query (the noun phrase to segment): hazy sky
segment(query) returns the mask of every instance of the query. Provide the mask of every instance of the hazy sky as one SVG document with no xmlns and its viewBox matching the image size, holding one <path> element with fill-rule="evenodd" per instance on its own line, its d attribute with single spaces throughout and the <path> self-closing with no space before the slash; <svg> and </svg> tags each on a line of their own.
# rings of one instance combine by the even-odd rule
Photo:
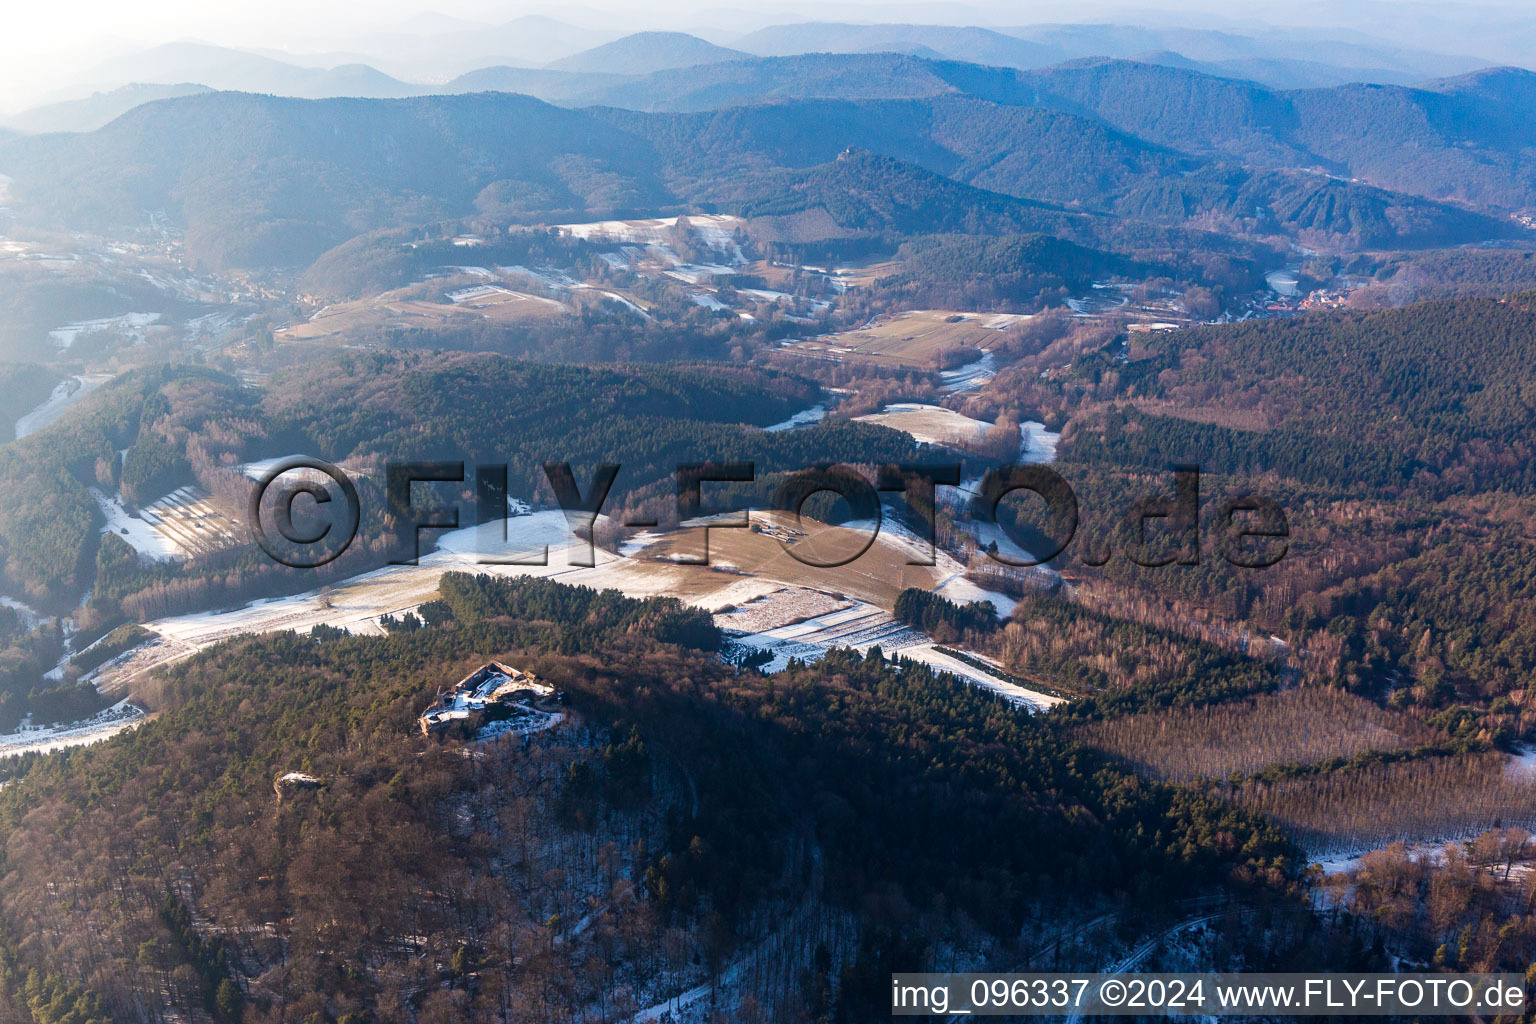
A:
<svg viewBox="0 0 1536 1024">
<path fill-rule="evenodd" d="M 44 96 L 105 56 L 148 45 L 190 39 L 235 46 L 306 52 L 339 51 L 369 33 L 452 26 L 448 19 L 497 24 L 533 12 L 581 25 L 625 30 L 648 28 L 696 30 L 720 42 L 767 24 L 809 20 L 833 20 L 1014 26 L 1045 22 L 1094 21 L 1199 25 L 1249 33 L 1320 26 L 1341 34 L 1368 35 L 1406 46 L 1526 64 L 1536 18 L 1531 0 L 1480 0 L 1472 4 L 1395 0 L 1160 0 L 936 0 L 924 4 L 867 0 L 775 0 L 748 4 L 733 0 L 646 0 L 584 0 L 579 4 L 509 3 L 484 0 L 97 0 L 7 0 L 0 24 L 0 108 L 15 108 L 24 99 Z"/>
<path fill-rule="evenodd" d="M 1016 25 L 1048 21 L 1102 20 L 1219 21 L 1226 23 L 1325 20 L 1334 23 L 1364 22 L 1391 31 L 1422 17 L 1450 22 L 1477 22 L 1480 11 L 1529 11 L 1529 0 L 1481 0 L 1477 3 L 1415 3 L 1396 0 L 1305 0 L 1282 4 L 1256 0 L 976 0 L 965 2 L 899 3 L 857 0 L 759 2 L 737 6 L 726 0 L 670 0 L 665 4 L 635 0 L 587 0 L 581 4 L 510 3 L 487 0 L 257 0 L 69 0 L 49 3 L 36 0 L 10 0 L 1 18 L 0 50 L 21 56 L 30 52 L 68 53 L 105 40 L 152 42 L 191 37 L 220 42 L 268 46 L 310 37 L 329 47 L 359 32 L 397 29 L 426 12 L 474 21 L 502 22 L 526 13 L 542 13 L 573 22 L 625 22 L 637 28 L 740 23 L 744 31 L 764 22 L 845 18 L 849 20 Z"/>
</svg>

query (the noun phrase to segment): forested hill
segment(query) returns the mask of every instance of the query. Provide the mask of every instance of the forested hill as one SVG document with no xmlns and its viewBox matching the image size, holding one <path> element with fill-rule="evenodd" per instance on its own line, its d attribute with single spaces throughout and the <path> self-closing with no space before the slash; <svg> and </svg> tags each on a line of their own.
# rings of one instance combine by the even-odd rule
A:
<svg viewBox="0 0 1536 1024">
<path fill-rule="evenodd" d="M 1002 234 L 1035 231 L 1087 234 L 1089 217 L 1054 207 L 971 187 L 895 159 L 852 149 L 831 162 L 802 170 L 775 172 L 745 181 L 723 197 L 723 207 L 751 219 L 789 216 L 823 210 L 837 226 L 850 233 L 870 233 L 889 229 L 903 234 L 956 232 Z"/>
<path fill-rule="evenodd" d="M 1096 203 L 1116 190 L 1146 179 L 1193 170 L 1200 161 L 1111 128 L 1095 119 L 1028 106 L 1010 106 L 958 95 L 920 99 L 808 99 L 744 105 L 702 113 L 650 115 L 615 109 L 593 112 L 605 121 L 631 132 L 644 132 L 666 164 L 667 173 L 683 183 L 712 181 L 728 170 L 759 170 L 771 167 L 807 167 L 828 162 L 850 147 L 900 159 L 981 188 L 1062 203 Z"/>
<path fill-rule="evenodd" d="M 1019 74 L 1016 84 L 989 83 L 1000 92 L 976 94 L 1007 102 L 1022 101 L 1092 115 L 1124 131 L 1192 153 L 1219 153 L 1264 166 L 1320 167 L 1383 187 L 1439 199 L 1463 199 L 1515 209 L 1536 200 L 1536 161 L 1529 152 L 1533 136 L 1528 111 L 1536 73 L 1519 69 L 1498 69 L 1447 80 L 1427 89 L 1363 84 L 1276 93 L 1249 82 L 1214 78 L 1191 71 L 1116 60 L 1090 60 Z"/>
<path fill-rule="evenodd" d="M 740 673 L 689 646 L 702 615 L 671 599 L 630 600 L 541 580 L 452 579 L 438 624 L 385 637 L 301 637 L 287 632 L 225 643 L 177 667 L 155 684 L 164 714 L 127 734 L 39 762 L 0 793 L 0 838 L 9 853 L 0 879 L 7 931 L 0 942 L 0 1003 L 23 1013 L 10 1020 L 101 1021 L 164 1018 L 172 1007 L 197 1008 L 201 1020 L 392 1020 L 402 1005 L 444 1011 L 442 1019 L 574 1020 L 599 1003 L 670 997 L 666 965 L 705 964 L 714 977 L 773 934 L 784 937 L 784 968 L 772 991 L 843 1007 L 834 1018 L 882 1020 L 889 1011 L 889 972 L 900 966 L 937 968 L 933 929 L 1037 947 L 1062 908 L 1098 900 L 1141 913 L 1233 881 L 1284 884 L 1297 868 L 1295 848 L 1261 819 L 1218 798 L 1137 778 L 1073 741 L 1052 722 L 953 678 L 845 650 L 775 677 Z M 494 657 L 531 670 L 563 692 L 565 722 L 546 737 L 471 745 L 421 736 L 414 719 L 445 682 Z M 58 1002 L 75 1016 L 25 1016 L 25 1006 Z M 275 793 L 274 778 L 301 771 L 314 781 Z"/>
<path fill-rule="evenodd" d="M 188 254 L 214 268 L 306 265 L 323 251 L 366 231 L 471 216 L 492 207 L 530 223 L 660 212 L 729 202 L 753 211 L 792 208 L 818 189 L 874 193 L 893 184 L 886 165 L 863 164 L 878 176 L 844 182 L 830 163 L 850 146 L 931 175 L 1017 200 L 1116 214 L 1133 235 L 1139 221 L 1183 227 L 1214 216 L 1255 234 L 1314 232 L 1362 245 L 1446 245 L 1522 232 L 1501 213 L 1533 187 L 1525 151 L 1494 139 L 1451 140 L 1426 112 L 1437 103 L 1484 109 L 1489 132 L 1504 122 L 1525 85 L 1517 73 L 1447 84 L 1435 92 L 1361 92 L 1356 119 L 1329 128 L 1312 92 L 1283 94 L 1186 71 L 1113 60 L 1024 73 L 910 59 L 887 71 L 953 80 L 948 91 L 880 87 L 871 93 L 909 98 L 863 102 L 796 100 L 691 116 L 555 107 L 525 96 L 491 93 L 384 100 L 300 100 L 232 93 L 203 94 L 145 104 L 96 132 L 0 140 L 0 171 L 13 177 L 14 208 L 24 220 L 99 231 L 143 224 L 148 213 L 163 212 L 185 227 Z M 970 219 L 982 230 L 1064 230 L 1059 218 L 1026 217 L 1017 203 L 1000 217 L 994 200 L 929 184 L 931 195 L 910 212 L 856 213 L 857 230 L 942 231 Z M 1494 215 L 1435 202 L 1441 198 L 1491 205 Z M 1491 173 L 1509 184 L 1498 194 L 1479 184 Z M 1243 163 L 1290 169 L 1287 175 L 1244 170 Z M 1337 182 L 1319 172 L 1366 179 Z"/>
<path fill-rule="evenodd" d="M 831 421 L 801 430 L 770 433 L 760 430 L 814 404 L 820 388 L 806 379 L 764 369 L 716 364 L 589 366 L 547 364 L 465 353 L 339 353 L 275 375 L 258 391 L 212 370 L 186 367 L 134 370 L 89 396 L 59 422 L 20 441 L 0 446 L 0 567 L 11 590 L 50 610 L 65 610 L 96 582 L 97 601 L 117 602 L 157 582 L 151 568 L 117 573 L 109 583 L 95 574 L 112 559 L 96 551 L 101 515 L 87 488 L 95 485 L 142 506 L 194 481 L 213 493 L 229 493 L 228 466 L 252 459 L 302 452 L 338 462 L 346 458 L 439 459 L 509 466 L 509 488 L 519 498 L 532 500 L 546 461 L 570 461 L 583 479 L 597 462 L 623 466 L 611 499 L 616 507 L 632 491 L 671 481 L 679 462 L 755 460 L 762 475 L 830 461 L 883 464 L 910 461 L 914 442 L 905 434 L 873 424 Z M 194 564 L 189 571 L 236 578 L 243 572 L 215 556 L 213 568 Z M 252 579 L 276 567 L 258 558 L 246 565 Z M 296 577 L 286 585 L 309 587 Z"/>
<path fill-rule="evenodd" d="M 1114 368 L 1119 394 L 1134 405 L 1108 411 L 1093 426 L 1081 425 L 1065 447 L 1069 459 L 1163 467 L 1168 461 L 1193 460 L 1209 471 L 1251 474 L 1270 472 L 1320 485 L 1401 488 L 1414 481 L 1436 490 L 1498 489 L 1528 492 L 1536 487 L 1536 456 L 1530 432 L 1536 408 L 1536 291 L 1504 298 L 1436 301 L 1383 312 L 1339 312 L 1198 328 L 1148 340 L 1129 362 Z M 1111 365 L 1108 354 L 1080 362 L 1077 373 L 1100 376 Z"/>
<path fill-rule="evenodd" d="M 554 107 L 527 97 L 499 94 L 383 100 L 340 99 L 311 101 L 236 93 L 216 93 L 146 104 L 95 133 L 30 137 L 5 146 L 0 163 L 15 180 L 15 196 L 32 213 L 66 224 L 107 227 L 139 223 L 145 210 L 168 210 L 186 226 L 188 251 L 197 259 L 228 266 L 303 265 L 334 245 L 365 230 L 467 215 L 480 191 L 500 181 L 539 195 L 546 211 L 650 211 L 675 200 L 657 176 L 656 160 L 642 137 L 609 127 L 588 113 Z"/>
<path fill-rule="evenodd" d="M 1148 142 L 1193 154 L 1216 155 L 1257 166 L 1323 169 L 1386 188 L 1436 199 L 1463 199 L 1513 210 L 1536 202 L 1536 159 L 1530 155 L 1533 129 L 1530 117 L 1536 72 L 1513 68 L 1489 69 L 1420 87 L 1355 84 L 1285 91 L 1187 69 L 1120 59 L 1095 58 L 1027 71 L 892 54 L 814 54 L 664 73 L 624 87 L 637 101 L 607 100 L 651 110 L 696 110 L 742 103 L 760 96 L 860 100 L 963 95 L 1007 106 L 1036 107 L 1083 116 Z"/>
</svg>

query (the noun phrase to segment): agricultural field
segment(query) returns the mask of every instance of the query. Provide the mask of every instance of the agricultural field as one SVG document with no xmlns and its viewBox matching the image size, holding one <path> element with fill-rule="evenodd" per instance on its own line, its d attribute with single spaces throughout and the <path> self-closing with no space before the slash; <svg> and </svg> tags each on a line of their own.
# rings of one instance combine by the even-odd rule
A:
<svg viewBox="0 0 1536 1024">
<path fill-rule="evenodd" d="M 576 238 L 600 242 L 607 241 L 638 245 L 671 243 L 678 225 L 679 217 L 674 217 L 629 220 L 615 220 L 555 225 L 556 230 Z M 746 228 L 746 220 L 729 215 L 697 214 L 686 218 L 687 224 L 709 245 L 721 248 L 732 244 L 735 233 Z"/>
<path fill-rule="evenodd" d="M 715 612 L 713 621 L 723 629 L 747 632 L 759 632 L 791 625 L 819 616 L 842 610 L 852 606 L 854 602 L 817 591 L 796 587 L 784 587 L 743 600 L 740 604 L 727 606 Z"/>
<path fill-rule="evenodd" d="M 1389 751 L 1444 739 L 1422 724 L 1339 689 L 1308 686 L 1223 704 L 1177 708 L 1098 721 L 1079 729 L 1077 735 L 1083 742 L 1129 761 L 1142 773 L 1164 781 L 1188 782 L 1203 778 L 1222 779 L 1237 774 L 1250 774 L 1275 764 L 1308 764 L 1335 758 L 1348 758 L 1368 750 Z"/>
<path fill-rule="evenodd" d="M 986 591 L 964 579 L 963 566 L 941 551 L 935 566 L 907 565 L 923 554 L 921 540 L 887 522 L 869 550 L 847 566 L 820 569 L 802 564 L 780 545 L 788 544 L 809 560 L 828 561 L 857 551 L 867 536 L 865 529 L 828 526 L 777 512 L 753 512 L 754 529 L 713 529 L 709 538 L 709 566 L 684 564 L 702 553 L 702 531 L 696 528 L 647 535 L 643 544 L 625 545 L 623 555 L 597 548 L 594 567 L 572 565 L 567 546 L 570 537 L 562 512 L 540 512 L 507 520 L 509 540 L 502 542 L 499 523 L 441 534 L 434 552 L 422 556 L 418 565 L 387 566 L 320 591 L 254 602 L 240 609 L 181 616 L 145 623 L 165 645 L 155 651 L 154 665 L 185 657 L 218 642 L 244 634 L 331 626 L 357 634 L 379 634 L 383 615 L 399 616 L 436 597 L 439 578 L 448 571 L 541 577 L 601 590 L 615 589 L 630 597 L 674 596 L 712 613 L 747 646 L 773 648 L 779 661 L 817 659 L 832 646 L 882 647 L 953 673 L 1025 704 L 1045 708 L 1060 700 L 1025 688 L 938 650 L 930 638 L 899 623 L 889 614 L 899 592 L 908 586 L 934 590 L 956 601 L 991 600 L 1001 615 L 1012 611 L 1013 599 Z M 524 557 L 548 548 L 547 565 L 493 564 L 486 559 Z"/>
<path fill-rule="evenodd" d="M 238 525 L 212 504 L 211 497 L 199 488 L 188 485 L 142 509 L 139 515 L 157 532 L 187 556 L 201 556 L 243 542 L 245 538 Z"/>
<path fill-rule="evenodd" d="M 948 310 L 921 310 L 896 313 L 879 317 L 861 328 L 794 343 L 794 351 L 836 360 L 865 360 L 879 365 L 932 368 L 941 353 L 960 348 L 990 349 L 998 340 L 999 332 L 1030 317 L 1020 314 L 965 313 Z"/>
<path fill-rule="evenodd" d="M 600 589 L 613 588 L 635 597 L 674 594 L 701 603 L 717 592 L 744 581 L 740 575 L 670 561 L 625 557 L 597 549 L 594 567 L 572 566 L 566 549 L 571 535 L 561 512 L 542 512 L 507 520 L 507 540 L 502 540 L 499 522 L 436 535 L 436 550 L 422 556 L 418 565 L 389 566 L 351 578 L 328 590 L 254 602 L 236 610 L 179 616 L 146 624 L 148 629 L 190 651 L 236 635 L 286 629 L 305 631 L 322 624 L 362 634 L 378 634 L 381 615 L 398 615 L 432 599 L 443 571 L 461 571 L 519 576 L 539 576 Z M 525 559 L 547 548 L 547 565 L 494 565 L 491 559 Z"/>
<path fill-rule="evenodd" d="M 857 421 L 877 424 L 908 433 L 919 442 L 946 445 L 963 445 L 980 441 L 992 424 L 939 406 L 913 403 L 892 403 L 879 413 L 855 417 Z"/>
<path fill-rule="evenodd" d="M 853 288 L 869 286 L 880 279 L 898 272 L 903 265 L 900 260 L 864 260 L 843 264 L 832 268 L 825 274 L 841 288 Z"/>
<path fill-rule="evenodd" d="M 326 306 L 304 321 L 275 329 L 274 336 L 278 342 L 300 343 L 343 338 L 355 332 L 378 332 L 388 329 L 412 331 L 441 329 L 467 325 L 477 320 L 487 320 L 497 323 L 513 323 L 555 320 L 570 314 L 570 308 L 558 300 L 529 294 L 491 283 L 457 286 L 444 293 L 445 303 L 414 297 L 420 290 L 419 286 L 392 291 L 368 298 Z"/>
<path fill-rule="evenodd" d="M 90 489 L 106 521 L 101 532 L 117 534 L 142 556 L 155 561 L 182 559 L 211 553 L 240 543 L 244 538 L 237 523 L 214 505 L 207 493 L 194 486 L 185 486 L 141 509 L 136 514 L 130 513 L 120 497 L 106 494 L 96 488 Z"/>
</svg>

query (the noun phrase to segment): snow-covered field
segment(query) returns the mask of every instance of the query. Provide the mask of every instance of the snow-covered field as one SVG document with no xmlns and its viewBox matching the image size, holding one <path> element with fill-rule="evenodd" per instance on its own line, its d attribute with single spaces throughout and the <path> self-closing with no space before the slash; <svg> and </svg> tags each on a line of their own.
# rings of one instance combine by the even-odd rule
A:
<svg viewBox="0 0 1536 1024">
<path fill-rule="evenodd" d="M 99 387 L 113 379 L 113 374 L 85 374 L 71 377 L 57 385 L 46 401 L 17 420 L 15 427 L 15 438 L 20 439 L 51 425 L 69 408 L 77 403 Z"/>
<path fill-rule="evenodd" d="M 1297 273 L 1286 269 L 1282 269 L 1268 272 L 1265 276 L 1266 284 L 1275 292 L 1283 297 L 1296 297 L 1299 292 L 1299 281 Z"/>
<path fill-rule="evenodd" d="M 234 471 L 254 480 L 259 480 L 278 464 L 293 458 L 308 457 L 295 454 L 283 456 L 278 456 L 245 463 L 234 467 Z"/>
<path fill-rule="evenodd" d="M 681 264 L 665 272 L 668 276 L 688 284 L 699 285 L 711 284 L 716 278 L 732 276 L 736 273 L 735 268 L 718 264 Z"/>
<path fill-rule="evenodd" d="M 887 657 L 896 656 L 945 672 L 1002 695 L 1014 702 L 1043 710 L 1063 702 L 1062 698 L 1031 690 L 946 653 L 926 635 L 895 620 L 889 613 L 865 602 L 846 602 L 844 607 L 783 625 L 731 637 L 734 642 L 744 647 L 771 652 L 772 659 L 759 667 L 768 672 L 784 671 L 792 660 L 816 662 L 834 647 L 847 647 L 866 653 L 877 645 Z M 715 616 L 716 623 L 726 629 L 736 618 L 733 612 Z M 791 605 L 801 600 L 792 593 L 784 600 Z"/>
<path fill-rule="evenodd" d="M 1032 693 L 932 649 L 932 639 L 895 621 L 888 612 L 869 602 L 808 586 L 800 578 L 775 578 L 773 570 L 752 575 L 721 571 L 718 557 L 713 568 L 629 557 L 595 549 L 594 567 L 571 565 L 570 534 L 563 512 L 541 511 L 507 520 L 505 542 L 500 522 L 440 534 L 437 548 L 414 566 L 388 566 L 338 584 L 322 597 L 319 589 L 295 596 L 257 601 L 235 610 L 186 615 L 147 623 L 145 627 L 170 641 L 178 657 L 237 635 L 285 630 L 305 632 L 323 623 L 359 634 L 381 634 L 379 618 L 411 611 L 435 596 L 441 573 L 450 571 L 550 578 L 568 584 L 618 590 L 629 597 L 678 596 L 688 603 L 728 616 L 785 590 L 773 612 L 786 624 L 753 631 L 737 639 L 748 646 L 771 647 L 780 669 L 793 657 L 812 661 L 832 646 L 893 649 L 1035 706 L 1047 707 L 1057 699 Z M 960 601 L 988 600 L 1004 615 L 1014 607 L 1013 599 L 986 591 L 965 580 L 962 564 L 939 551 L 935 568 L 923 572 L 939 574 L 939 592 Z M 876 542 L 903 559 L 927 556 L 927 543 L 887 517 Z M 809 602 L 831 601 L 833 609 L 798 622 L 799 611 L 821 612 Z M 632 552 L 659 542 L 660 535 L 640 535 Z M 804 570 L 799 563 L 784 558 L 786 569 Z"/>
<path fill-rule="evenodd" d="M 943 388 L 955 392 L 975 391 L 996 376 L 995 357 L 991 351 L 984 351 L 979 359 L 951 370 L 939 372 Z"/>
<path fill-rule="evenodd" d="M 670 241 L 672 229 L 676 226 L 678 217 L 621 221 L 617 220 L 574 224 L 557 224 L 556 229 L 585 240 L 604 240 L 634 244 L 664 244 Z M 690 215 L 686 219 L 698 235 L 708 244 L 715 248 L 734 246 L 734 234 L 737 229 L 745 227 L 745 222 L 736 217 L 725 215 Z"/>
<path fill-rule="evenodd" d="M 478 285 L 464 288 L 447 293 L 447 297 L 453 304 L 462 304 L 501 295 L 508 295 L 512 294 L 511 290 L 495 285 Z"/>
<path fill-rule="evenodd" d="M 865 602 L 848 602 L 845 606 L 823 614 L 770 629 L 733 637 L 740 645 L 773 652 L 773 659 L 762 667 L 767 672 L 782 671 L 792 658 L 804 661 L 818 661 L 831 647 L 851 647 L 864 652 L 877 645 L 887 653 L 920 644 L 926 639 L 921 633 L 898 622 L 887 612 Z"/>
<path fill-rule="evenodd" d="M 787 419 L 764 428 L 768 432 L 780 432 L 814 424 L 825 418 L 827 410 L 823 404 L 818 404 L 794 414 Z"/>
<path fill-rule="evenodd" d="M 1000 554 L 1019 562 L 1034 563 L 1038 560 L 1014 541 L 995 523 L 976 522 L 963 514 L 965 507 L 979 492 L 983 479 L 978 477 L 963 481 L 957 488 L 940 492 L 941 498 L 956 510 L 957 521 L 968 523 L 972 534 L 983 549 L 995 543 Z M 1021 439 L 1020 463 L 1054 463 L 1060 434 L 1045 430 L 1044 425 L 1036 421 L 1028 421 L 1020 425 Z"/>
<path fill-rule="evenodd" d="M 1018 603 L 1015 599 L 1004 594 L 986 590 L 965 578 L 966 566 L 953 556 L 942 550 L 931 548 L 927 540 L 912 532 L 887 508 L 879 525 L 879 541 L 905 554 L 914 562 L 928 559 L 931 553 L 937 578 L 932 588 L 933 592 L 961 604 L 984 600 L 991 604 L 1000 617 L 1007 617 Z M 867 519 L 845 523 L 849 529 L 871 530 L 875 524 Z"/>
<path fill-rule="evenodd" d="M 0 734 L 0 756 L 8 756 L 31 752 L 44 753 L 69 747 L 85 745 L 101 741 L 138 724 L 146 716 L 143 710 L 125 699 L 89 719 L 63 725 L 32 727 L 25 724 L 13 733 Z"/>
<path fill-rule="evenodd" d="M 854 602 L 832 595 L 802 587 L 784 587 L 744 599 L 739 603 L 717 612 L 714 616 L 715 624 L 723 629 L 750 633 L 760 633 L 852 607 Z"/>
<path fill-rule="evenodd" d="M 992 425 L 939 406 L 916 403 L 893 403 L 886 406 L 884 412 L 855 417 L 856 421 L 874 423 L 907 432 L 920 442 L 936 444 L 972 443 L 979 440 Z"/>
<path fill-rule="evenodd" d="M 1020 424 L 1021 442 L 1020 462 L 1027 464 L 1042 464 L 1054 462 L 1061 433 L 1047 431 L 1043 423 L 1036 421 L 1027 421 Z"/>
<path fill-rule="evenodd" d="M 196 487 L 188 486 L 177 490 L 142 509 L 140 515 L 159 534 L 187 555 L 200 555 L 236 545 L 241 539 L 237 534 L 238 526 L 211 505 L 209 494 Z"/>
<path fill-rule="evenodd" d="M 901 657 L 922 663 L 939 671 L 947 672 L 1005 696 L 1014 702 L 1041 710 L 1045 710 L 1065 702 L 1064 698 L 1023 687 L 992 674 L 976 668 L 940 650 L 934 644 L 924 644 L 900 650 Z"/>
<path fill-rule="evenodd" d="M 50 332 L 49 338 L 64 348 L 68 349 L 81 334 L 97 332 L 109 332 L 140 344 L 145 340 L 145 329 L 159 321 L 161 314 L 150 312 L 134 312 L 115 317 L 76 322 L 64 325 Z"/>
<path fill-rule="evenodd" d="M 137 515 L 129 512 L 120 496 L 107 494 L 96 487 L 89 488 L 106 521 L 101 533 L 117 534 L 141 555 L 155 561 L 164 561 L 209 553 L 238 543 L 237 526 L 211 505 L 207 493 L 188 485 L 140 509 Z"/>
<path fill-rule="evenodd" d="M 0 606 L 11 608 L 17 612 L 27 629 L 31 629 L 42 623 L 47 618 L 29 605 L 10 596 L 0 595 Z"/>
<path fill-rule="evenodd" d="M 521 265 L 497 266 L 496 270 L 503 274 L 523 277 L 536 282 L 552 290 L 560 292 L 589 287 L 558 268 L 551 267 L 531 268 Z"/>
<path fill-rule="evenodd" d="M 411 611 L 434 596 L 442 572 L 449 571 L 552 578 L 575 585 L 617 589 L 632 597 L 652 597 L 677 592 L 691 568 L 641 562 L 596 549 L 594 567 L 570 565 L 567 546 L 571 536 L 563 513 L 554 509 L 506 520 L 507 540 L 502 540 L 501 521 L 439 534 L 437 550 L 423 555 L 416 566 L 387 566 L 335 585 L 322 602 L 319 589 L 289 597 L 261 600 L 231 611 L 198 613 L 146 623 L 148 629 L 195 649 L 241 634 L 291 630 L 306 632 L 321 623 L 361 634 L 380 634 L 379 617 Z M 533 563 L 545 558 L 549 564 L 494 564 L 488 559 L 513 560 Z"/>
<path fill-rule="evenodd" d="M 117 534 L 141 555 L 154 561 L 165 561 L 186 557 L 186 551 L 169 536 L 158 529 L 153 523 L 128 512 L 121 498 L 107 494 L 92 486 L 89 490 L 101 510 L 106 522 L 101 532 Z"/>
<path fill-rule="evenodd" d="M 644 319 L 648 320 L 652 319 L 651 315 L 644 309 L 630 299 L 616 292 L 604 290 L 602 294 L 606 297 L 618 303 L 622 306 L 637 314 Z"/>
</svg>

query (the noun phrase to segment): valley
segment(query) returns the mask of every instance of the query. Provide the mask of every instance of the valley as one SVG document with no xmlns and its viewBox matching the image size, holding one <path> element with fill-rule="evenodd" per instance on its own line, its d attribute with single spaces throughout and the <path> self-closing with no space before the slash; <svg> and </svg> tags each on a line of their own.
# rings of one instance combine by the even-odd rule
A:
<svg viewBox="0 0 1536 1024">
<path fill-rule="evenodd" d="M 598 28 L 536 15 L 495 26 L 438 13 L 386 30 L 387 12 L 333 54 L 170 41 L 86 65 L 94 79 L 0 122 L 0 460 L 0 1020 L 29 1024 L 456 1024 L 460 1021 L 853 1024 L 890 1018 L 890 976 L 923 970 L 1525 973 L 1536 956 L 1536 447 L 1536 168 L 1528 119 L 1536 71 L 1391 41 L 1410 27 L 1246 25 L 928 25 L 796 23 L 782 11 L 731 31 Z M 266 479 L 294 455 L 314 465 Z"/>
</svg>

